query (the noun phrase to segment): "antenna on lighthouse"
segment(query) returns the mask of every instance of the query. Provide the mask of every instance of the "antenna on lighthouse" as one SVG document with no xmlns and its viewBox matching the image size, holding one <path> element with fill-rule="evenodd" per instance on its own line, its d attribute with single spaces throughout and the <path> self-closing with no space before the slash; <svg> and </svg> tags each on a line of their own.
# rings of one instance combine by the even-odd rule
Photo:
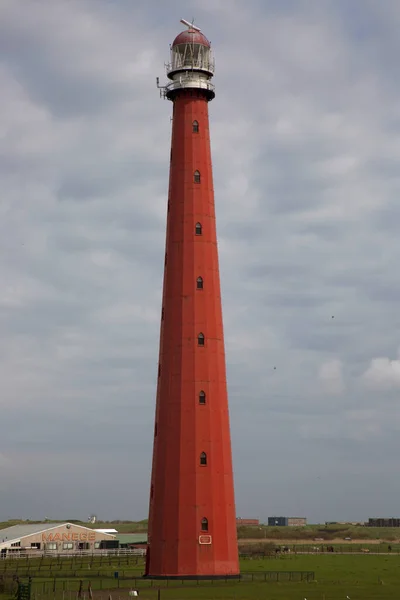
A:
<svg viewBox="0 0 400 600">
<path fill-rule="evenodd" d="M 201 31 L 201 29 L 193 24 L 193 22 L 191 23 L 188 21 L 184 19 L 181 19 L 180 22 L 185 25 L 191 29 L 192 29 L 196 31 Z"/>
</svg>

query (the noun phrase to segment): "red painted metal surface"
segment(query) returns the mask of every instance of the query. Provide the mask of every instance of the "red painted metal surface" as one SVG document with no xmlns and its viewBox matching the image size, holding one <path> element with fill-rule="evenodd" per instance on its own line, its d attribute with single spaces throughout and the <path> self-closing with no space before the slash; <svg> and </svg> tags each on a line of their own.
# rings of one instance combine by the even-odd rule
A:
<svg viewBox="0 0 400 600">
<path fill-rule="evenodd" d="M 189 576 L 234 576 L 239 574 L 237 538 L 222 313 L 207 99 L 200 90 L 180 90 L 174 99 L 165 263 L 158 380 L 149 519 L 149 536 L 146 572 L 148 577 Z M 200 184 L 196 182 L 196 170 L 200 175 Z M 202 287 L 198 288 L 198 278 L 202 278 Z"/>
<path fill-rule="evenodd" d="M 172 44 L 173 47 L 177 45 L 184 44 L 200 44 L 210 48 L 210 43 L 204 35 L 203 33 L 193 29 L 189 29 L 182 32 L 177 36 Z"/>
</svg>

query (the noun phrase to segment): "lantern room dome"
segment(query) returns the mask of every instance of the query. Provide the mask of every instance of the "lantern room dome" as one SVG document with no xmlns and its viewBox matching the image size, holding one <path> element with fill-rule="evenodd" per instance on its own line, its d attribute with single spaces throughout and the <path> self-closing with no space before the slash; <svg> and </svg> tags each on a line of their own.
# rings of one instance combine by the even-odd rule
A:
<svg viewBox="0 0 400 600">
<path fill-rule="evenodd" d="M 210 49 L 211 45 L 203 33 L 197 30 L 189 28 L 178 35 L 172 43 L 172 47 L 183 44 L 197 44 L 202 45 Z"/>
</svg>

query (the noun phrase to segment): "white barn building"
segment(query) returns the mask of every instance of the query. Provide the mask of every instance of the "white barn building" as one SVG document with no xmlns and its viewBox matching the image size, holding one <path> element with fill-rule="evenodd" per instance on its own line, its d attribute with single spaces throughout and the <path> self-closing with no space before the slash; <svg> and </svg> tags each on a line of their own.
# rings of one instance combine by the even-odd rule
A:
<svg viewBox="0 0 400 600">
<path fill-rule="evenodd" d="M 72 523 L 65 522 L 63 523 L 53 523 L 23 524 L 17 525 L 4 529 L 0 529 L 0 558 L 12 553 L 27 552 L 32 554 L 43 553 L 75 553 L 81 551 L 92 552 L 100 548 L 102 541 L 111 541 L 116 540 L 115 534 L 108 533 Z"/>
</svg>

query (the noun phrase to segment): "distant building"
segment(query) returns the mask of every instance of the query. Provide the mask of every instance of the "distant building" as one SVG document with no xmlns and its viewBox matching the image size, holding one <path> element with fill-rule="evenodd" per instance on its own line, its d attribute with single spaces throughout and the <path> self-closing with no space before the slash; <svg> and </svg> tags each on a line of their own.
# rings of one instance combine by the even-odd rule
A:
<svg viewBox="0 0 400 600">
<path fill-rule="evenodd" d="M 268 520 L 268 526 L 287 526 L 288 524 L 288 518 L 286 517 L 280 516 L 282 517 L 269 517 Z"/>
<path fill-rule="evenodd" d="M 400 518 L 369 518 L 367 525 L 367 526 L 372 527 L 400 527 Z"/>
<path fill-rule="evenodd" d="M 299 527 L 308 525 L 307 524 L 307 519 L 304 517 L 288 517 L 288 526 L 294 526 Z"/>
<path fill-rule="evenodd" d="M 259 519 L 251 519 L 241 518 L 237 518 L 236 520 L 236 524 L 238 527 L 241 526 L 259 526 Z"/>
<path fill-rule="evenodd" d="M 134 554 L 145 555 L 148 539 L 147 533 L 137 533 L 131 534 L 119 533 L 116 535 L 116 539 L 119 543 L 119 548 L 125 549 L 130 549 Z"/>
<path fill-rule="evenodd" d="M 116 529 L 112 528 L 110 529 L 94 529 L 94 531 L 101 533 L 113 534 L 117 534 L 119 532 Z"/>
<path fill-rule="evenodd" d="M 282 517 L 268 517 L 268 526 L 305 526 L 307 523 L 307 519 L 303 517 L 286 517 L 280 516 Z"/>
<path fill-rule="evenodd" d="M 47 523 L 34 524 L 30 523 L 17 525 L 0 530 L 0 558 L 11 554 L 26 553 L 34 555 L 45 553 L 50 554 L 67 553 L 71 554 L 82 551 L 94 552 L 105 544 L 115 543 L 115 535 L 98 531 L 87 527 L 68 522 L 62 523 Z"/>
</svg>

